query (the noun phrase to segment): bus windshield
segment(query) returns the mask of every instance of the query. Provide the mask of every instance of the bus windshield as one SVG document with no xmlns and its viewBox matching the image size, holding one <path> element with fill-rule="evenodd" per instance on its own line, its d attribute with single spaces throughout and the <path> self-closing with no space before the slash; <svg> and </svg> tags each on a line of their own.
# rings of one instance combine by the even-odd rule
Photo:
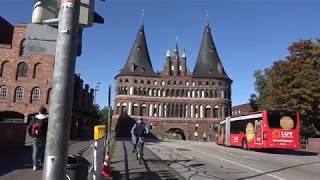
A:
<svg viewBox="0 0 320 180">
<path fill-rule="evenodd" d="M 268 122 L 269 128 L 280 128 L 286 130 L 295 129 L 296 127 L 297 121 L 297 117 L 296 112 L 280 111 L 268 111 Z"/>
</svg>

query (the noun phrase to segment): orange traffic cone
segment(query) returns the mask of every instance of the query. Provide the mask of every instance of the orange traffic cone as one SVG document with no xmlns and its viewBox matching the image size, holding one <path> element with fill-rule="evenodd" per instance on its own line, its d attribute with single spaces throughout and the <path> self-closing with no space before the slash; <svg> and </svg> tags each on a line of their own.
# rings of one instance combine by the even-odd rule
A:
<svg viewBox="0 0 320 180">
<path fill-rule="evenodd" d="M 107 154 L 104 159 L 103 168 L 102 174 L 105 178 L 106 179 L 111 179 L 112 175 L 110 167 L 109 158 L 109 157 Z"/>
</svg>

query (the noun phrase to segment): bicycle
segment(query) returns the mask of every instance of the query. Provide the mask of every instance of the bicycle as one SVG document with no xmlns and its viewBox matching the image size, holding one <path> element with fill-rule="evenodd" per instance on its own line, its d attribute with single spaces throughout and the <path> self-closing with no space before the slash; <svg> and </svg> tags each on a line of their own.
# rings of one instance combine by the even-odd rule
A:
<svg viewBox="0 0 320 180">
<path fill-rule="evenodd" d="M 143 149 L 144 141 L 144 137 L 139 137 L 137 144 L 136 157 L 138 161 L 139 159 L 139 164 L 142 164 L 143 156 Z"/>
</svg>

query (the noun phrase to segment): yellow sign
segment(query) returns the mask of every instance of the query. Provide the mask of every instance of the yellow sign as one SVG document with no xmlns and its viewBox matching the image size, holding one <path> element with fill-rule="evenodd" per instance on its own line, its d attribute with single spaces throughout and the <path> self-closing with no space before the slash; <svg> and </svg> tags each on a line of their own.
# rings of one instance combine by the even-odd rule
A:
<svg viewBox="0 0 320 180">
<path fill-rule="evenodd" d="M 106 135 L 105 131 L 106 127 L 105 125 L 98 125 L 100 126 L 95 126 L 94 129 L 94 140 L 98 140 L 102 138 Z"/>
</svg>

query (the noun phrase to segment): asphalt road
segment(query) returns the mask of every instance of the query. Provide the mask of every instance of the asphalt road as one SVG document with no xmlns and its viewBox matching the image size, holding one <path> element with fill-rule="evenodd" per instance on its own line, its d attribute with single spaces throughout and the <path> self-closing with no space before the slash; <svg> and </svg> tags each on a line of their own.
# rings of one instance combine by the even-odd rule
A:
<svg viewBox="0 0 320 180">
<path fill-rule="evenodd" d="M 302 151 L 261 152 L 255 151 L 246 151 L 241 149 L 219 146 L 213 143 L 205 142 L 175 141 L 169 141 L 167 142 L 149 143 L 145 146 L 147 147 L 161 158 L 166 159 L 177 160 L 174 164 L 170 165 L 187 179 L 223 179 L 228 180 L 235 179 L 239 179 L 280 180 L 320 180 L 320 155 L 314 153 Z"/>
<path fill-rule="evenodd" d="M 27 141 L 26 145 L 22 147 L 3 150 L 0 151 L 0 180 L 40 180 L 42 176 L 42 170 L 32 171 L 32 146 L 31 141 Z M 92 153 L 93 155 L 92 148 L 89 146 L 94 142 L 90 141 L 69 141 L 68 155 L 72 155 L 77 153 L 81 151 L 87 150 L 83 153 L 83 157 L 87 158 L 90 161 L 92 161 Z"/>
<path fill-rule="evenodd" d="M 183 179 L 171 168 L 167 166 L 168 161 L 163 161 L 156 156 L 151 152 L 148 149 L 144 148 L 144 159 L 142 163 L 143 164 L 139 164 L 138 160 L 136 160 L 136 154 L 132 153 L 133 147 L 130 141 L 131 140 L 123 139 L 122 140 L 118 139 L 115 143 L 114 148 L 112 152 L 111 159 L 111 163 L 110 161 L 113 176 L 113 180 L 178 180 Z"/>
</svg>

